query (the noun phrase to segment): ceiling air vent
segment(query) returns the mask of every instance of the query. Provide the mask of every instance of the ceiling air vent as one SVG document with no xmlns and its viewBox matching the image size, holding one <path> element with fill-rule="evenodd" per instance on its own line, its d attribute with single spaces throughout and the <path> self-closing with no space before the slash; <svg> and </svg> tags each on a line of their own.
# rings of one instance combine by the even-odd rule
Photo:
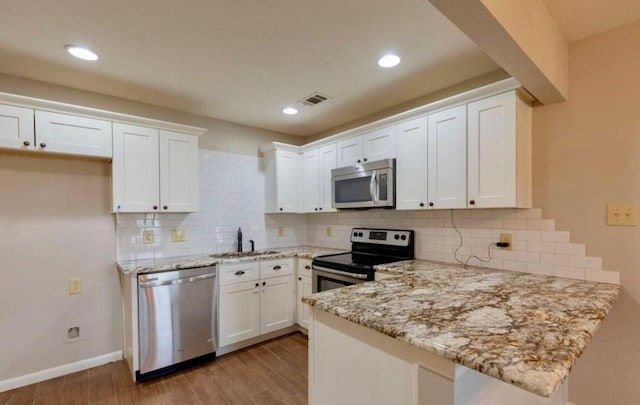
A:
<svg viewBox="0 0 640 405">
<path fill-rule="evenodd" d="M 299 101 L 301 103 L 306 106 L 312 107 L 318 104 L 328 100 L 330 98 L 327 96 L 316 92 L 305 98 Z"/>
</svg>

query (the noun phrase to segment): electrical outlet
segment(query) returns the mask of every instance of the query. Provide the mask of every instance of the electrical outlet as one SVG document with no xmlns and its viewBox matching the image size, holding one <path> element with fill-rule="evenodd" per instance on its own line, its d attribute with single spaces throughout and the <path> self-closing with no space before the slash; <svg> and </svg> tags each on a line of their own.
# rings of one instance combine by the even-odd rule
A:
<svg viewBox="0 0 640 405">
<path fill-rule="evenodd" d="M 617 226 L 638 226 L 638 204 L 613 203 L 608 205 L 607 218 L 607 224 Z"/>
<path fill-rule="evenodd" d="M 69 279 L 68 284 L 68 291 L 69 295 L 78 294 L 82 293 L 82 283 L 81 279 Z"/>
<path fill-rule="evenodd" d="M 278 226 L 278 237 L 283 237 L 284 235 L 284 228 L 282 226 Z"/>
<path fill-rule="evenodd" d="M 67 338 L 70 339 L 78 339 L 80 336 L 80 327 L 78 326 L 74 326 L 67 329 Z"/>
<path fill-rule="evenodd" d="M 500 249 L 507 250 L 512 250 L 512 234 L 506 233 L 501 233 L 500 236 L 500 242 L 509 243 L 509 245 L 510 246 L 506 247 Z"/>
<path fill-rule="evenodd" d="M 332 228 L 331 226 L 327 226 L 326 231 L 326 235 L 327 237 L 331 237 L 332 235 Z"/>
<path fill-rule="evenodd" d="M 154 234 L 152 230 L 144 230 L 143 233 L 143 243 L 146 244 L 150 244 L 154 243 Z"/>
<path fill-rule="evenodd" d="M 186 235 L 184 230 L 182 229 L 174 229 L 171 234 L 172 242 L 184 242 L 186 239 Z"/>
</svg>

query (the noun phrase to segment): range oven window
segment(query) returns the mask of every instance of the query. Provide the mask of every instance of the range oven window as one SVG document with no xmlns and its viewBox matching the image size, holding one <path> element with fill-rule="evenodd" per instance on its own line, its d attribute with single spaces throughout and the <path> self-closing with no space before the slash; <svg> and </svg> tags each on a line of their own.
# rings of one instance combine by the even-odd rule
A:
<svg viewBox="0 0 640 405">
<path fill-rule="evenodd" d="M 332 278 L 324 277 L 326 276 L 317 275 L 318 292 L 326 291 L 347 286 L 353 285 L 355 283 L 351 282 L 343 281 Z"/>
</svg>

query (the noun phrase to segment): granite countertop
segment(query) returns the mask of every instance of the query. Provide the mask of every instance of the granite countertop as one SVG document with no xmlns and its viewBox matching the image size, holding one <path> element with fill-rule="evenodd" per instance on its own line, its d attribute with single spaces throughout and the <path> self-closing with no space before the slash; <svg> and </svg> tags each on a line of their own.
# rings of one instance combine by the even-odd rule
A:
<svg viewBox="0 0 640 405">
<path fill-rule="evenodd" d="M 617 285 L 507 271 L 472 268 L 465 269 L 461 266 L 413 260 L 377 266 L 375 270 L 399 274 L 395 277 L 323 292 L 302 298 L 305 303 L 473 369 L 542 396 L 550 397 L 567 377 L 572 367 L 621 292 L 621 287 Z"/>
<path fill-rule="evenodd" d="M 293 257 L 297 257 L 311 259 L 316 256 L 335 253 L 343 253 L 344 250 L 306 246 L 300 246 L 296 247 L 274 248 L 255 252 L 259 253 L 253 256 L 233 257 L 212 257 L 208 254 L 204 255 L 199 255 L 152 259 L 137 260 L 117 262 L 117 269 L 124 274 L 140 274 L 144 273 L 188 268 L 205 267 L 223 263 L 235 263 L 262 260 L 269 260 Z M 267 252 L 264 254 L 259 254 L 262 252 Z"/>
</svg>

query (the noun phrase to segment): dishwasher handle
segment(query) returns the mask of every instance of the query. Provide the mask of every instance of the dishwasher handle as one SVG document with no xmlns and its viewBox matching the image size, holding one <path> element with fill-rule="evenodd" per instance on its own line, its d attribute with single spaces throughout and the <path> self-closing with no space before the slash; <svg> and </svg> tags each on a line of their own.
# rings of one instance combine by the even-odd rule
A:
<svg viewBox="0 0 640 405">
<path fill-rule="evenodd" d="M 159 286 L 170 285 L 176 285 L 198 281 L 206 279 L 215 278 L 217 273 L 210 273 L 202 275 L 177 279 L 163 281 L 159 281 L 139 282 L 139 286 L 143 288 L 150 288 Z"/>
</svg>

